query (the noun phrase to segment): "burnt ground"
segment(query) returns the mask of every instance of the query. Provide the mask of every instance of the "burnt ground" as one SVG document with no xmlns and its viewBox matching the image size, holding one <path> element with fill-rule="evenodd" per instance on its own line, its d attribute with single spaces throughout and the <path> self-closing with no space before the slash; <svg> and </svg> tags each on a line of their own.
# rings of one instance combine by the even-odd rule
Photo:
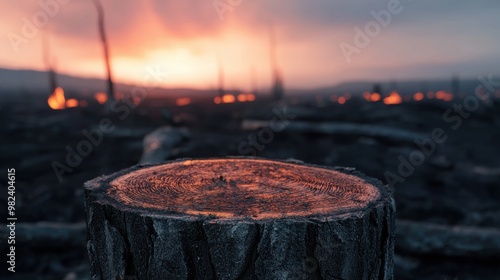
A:
<svg viewBox="0 0 500 280">
<path fill-rule="evenodd" d="M 444 119 L 443 114 L 455 104 L 462 104 L 463 100 L 449 102 L 430 100 L 389 106 L 379 103 L 367 103 L 360 100 L 349 100 L 345 105 L 329 104 L 320 107 L 314 102 L 300 102 L 286 107 L 291 121 L 284 128 L 263 132 L 257 124 L 269 125 L 274 116 L 273 109 L 283 110 L 283 105 L 269 102 L 214 106 L 187 106 L 167 110 L 152 101 L 137 108 L 124 120 L 111 116 L 115 131 L 103 135 L 102 143 L 93 147 L 91 153 L 59 181 L 51 165 L 56 161 L 65 164 L 68 145 L 74 149 L 85 136 L 82 131 L 96 129 L 105 113 L 95 108 L 79 108 L 61 111 L 49 111 L 42 105 L 3 104 L 0 114 L 1 145 L 0 150 L 1 164 L 0 185 L 6 190 L 6 168 L 16 168 L 16 214 L 19 222 L 28 223 L 43 221 L 73 223 L 84 221 L 83 196 L 82 183 L 97 176 L 114 172 L 138 163 L 142 153 L 142 138 L 160 126 L 187 127 L 189 132 L 173 150 L 169 159 L 188 157 L 194 158 L 245 155 L 282 159 L 293 158 L 314 164 L 353 167 L 368 175 L 387 182 L 387 171 L 400 176 L 401 157 L 407 159 L 422 149 L 412 140 L 430 138 L 434 129 L 441 128 L 447 139 L 436 146 L 413 171 L 393 186 L 398 219 L 440 224 L 500 228 L 500 107 L 499 103 L 483 104 L 465 117 L 453 113 Z M 445 257 L 441 255 L 419 255 L 396 250 L 395 279 L 493 279 L 500 274 L 500 262 L 496 259 L 479 259 L 464 257 Z M 88 262 L 84 243 L 75 248 L 49 249 L 53 246 L 28 247 L 17 243 L 17 274 L 2 279 L 89 279 Z M 331 127 L 317 125 L 322 123 L 340 123 L 376 125 L 378 131 L 351 130 L 331 132 Z M 7 191 L 1 191 L 0 204 L 7 205 Z M 5 222 L 6 211 L 2 209 L 0 219 Z M 5 256 L 5 243 L 2 237 L 2 255 Z M 250 144 L 251 139 L 257 139 L 257 146 Z"/>
</svg>

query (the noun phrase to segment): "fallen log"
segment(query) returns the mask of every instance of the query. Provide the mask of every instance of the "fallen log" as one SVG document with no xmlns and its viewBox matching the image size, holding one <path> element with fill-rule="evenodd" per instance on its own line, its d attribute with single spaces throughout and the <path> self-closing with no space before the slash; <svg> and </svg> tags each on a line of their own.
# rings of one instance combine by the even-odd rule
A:
<svg viewBox="0 0 500 280">
<path fill-rule="evenodd" d="M 493 257 L 500 258 L 500 229 L 492 228 L 482 228 L 462 226 L 450 226 L 417 222 L 398 220 L 396 226 L 396 248 L 398 250 L 414 254 L 431 254 L 448 256 L 453 257 L 480 258 L 488 258 Z"/>
<path fill-rule="evenodd" d="M 283 129 L 283 131 L 298 132 L 310 132 L 327 134 L 332 135 L 342 135 L 381 138 L 399 142 L 404 142 L 414 144 L 414 140 L 421 140 L 426 138 L 426 135 L 419 133 L 392 127 L 370 124 L 347 123 L 335 122 L 326 122 L 322 123 L 301 121 L 289 121 Z M 251 120 L 244 120 L 242 124 L 242 129 L 249 130 L 255 130 L 270 126 L 269 121 Z"/>
<path fill-rule="evenodd" d="M 161 127 L 150 133 L 145 136 L 143 142 L 143 152 L 139 164 L 153 164 L 162 162 L 168 159 L 172 153 L 175 147 L 181 143 L 185 139 L 189 138 L 189 131 L 186 129 L 170 127 Z"/>
<path fill-rule="evenodd" d="M 32 248 L 48 248 L 55 249 L 76 248 L 85 246 L 86 242 L 85 233 L 85 222 L 69 224 L 48 222 L 40 222 L 38 223 L 16 223 L 15 228 L 15 234 L 16 246 L 26 246 Z M 10 229 L 3 225 L 0 229 L 0 235 L 3 240 L 7 240 L 10 233 Z"/>
<path fill-rule="evenodd" d="M 394 202 L 386 187 L 378 181 L 368 178 L 352 169 L 340 168 L 329 169 L 293 162 L 246 158 L 226 158 L 199 160 L 180 160 L 152 166 L 136 166 L 108 176 L 99 177 L 85 184 L 88 240 L 87 246 L 90 259 L 91 274 L 94 279 L 122 279 L 129 275 L 140 279 L 392 279 L 394 236 Z"/>
<path fill-rule="evenodd" d="M 396 241 L 396 251 L 398 251 L 415 255 L 422 254 L 429 254 L 441 256 L 470 258 L 471 259 L 495 257 L 500 258 L 500 229 L 494 228 L 463 226 L 451 226 L 404 220 L 396 220 L 396 229 L 395 233 Z M 23 246 L 27 246 L 31 248 L 48 248 L 52 249 L 67 248 L 76 248 L 84 246 L 86 242 L 86 223 L 59 223 L 41 222 L 39 223 L 20 223 L 16 224 L 16 241 Z M 0 227 L 0 236 L 2 240 L 7 240 L 10 230 L 6 227 Z"/>
</svg>

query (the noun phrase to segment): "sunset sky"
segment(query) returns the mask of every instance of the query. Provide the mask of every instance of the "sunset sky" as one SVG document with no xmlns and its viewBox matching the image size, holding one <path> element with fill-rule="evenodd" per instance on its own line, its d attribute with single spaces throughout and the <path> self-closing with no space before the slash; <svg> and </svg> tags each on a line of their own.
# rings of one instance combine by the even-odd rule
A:
<svg viewBox="0 0 500 280">
<path fill-rule="evenodd" d="M 161 81 L 161 86 L 170 87 L 212 88 L 217 86 L 217 55 L 224 66 L 226 86 L 248 90 L 251 86 L 251 72 L 255 68 L 257 84 L 261 88 L 269 87 L 271 80 L 269 61 L 269 25 L 274 26 L 276 36 L 278 61 L 287 87 L 310 88 L 332 85 L 340 82 L 358 80 L 407 80 L 448 78 L 455 74 L 465 77 L 475 77 L 481 74 L 500 74 L 500 1 L 469 1 L 461 0 L 421 1 L 401 0 L 399 5 L 393 0 L 359 1 L 329 0 L 134 0 L 102 0 L 106 15 L 106 24 L 115 79 L 119 82 L 141 83 L 147 74 L 148 67 L 157 67 L 168 74 Z M 1 14 L 0 68 L 41 70 L 45 68 L 42 52 L 42 36 L 48 37 L 57 72 L 87 77 L 104 77 L 103 55 L 98 36 L 96 10 L 91 0 L 57 0 L 25 1 L 3 0 Z M 347 60 L 341 46 L 355 46 L 356 27 L 364 31 L 368 23 L 375 20 L 372 12 L 379 13 L 382 9 L 392 16 L 386 27 L 378 24 L 379 29 L 366 45 L 359 47 Z M 45 10 L 40 3 L 49 3 Z"/>
</svg>

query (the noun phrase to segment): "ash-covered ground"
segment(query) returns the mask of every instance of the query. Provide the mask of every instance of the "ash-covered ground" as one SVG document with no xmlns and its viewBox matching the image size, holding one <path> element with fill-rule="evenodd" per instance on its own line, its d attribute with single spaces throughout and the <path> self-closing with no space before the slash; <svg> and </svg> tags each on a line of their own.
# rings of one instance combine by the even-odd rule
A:
<svg viewBox="0 0 500 280">
<path fill-rule="evenodd" d="M 458 99 L 448 102 L 437 100 L 410 101 L 395 105 L 385 105 L 379 102 L 371 103 L 353 97 L 343 105 L 325 100 L 308 100 L 296 98 L 281 102 L 261 101 L 233 104 L 207 105 L 194 103 L 180 107 L 165 107 L 157 100 L 147 100 L 122 119 L 123 113 L 110 113 L 98 107 L 76 108 L 57 111 L 48 110 L 44 103 L 15 101 L 3 105 L 0 113 L 1 147 L 0 157 L 2 190 L 6 190 L 8 168 L 16 168 L 16 207 L 18 223 L 52 222 L 64 225 L 81 223 L 85 220 L 82 183 L 100 175 L 111 173 L 138 163 L 143 153 L 143 137 L 161 127 L 168 126 L 165 159 L 234 156 L 253 156 L 281 159 L 292 158 L 314 164 L 352 167 L 393 186 L 398 220 L 479 229 L 500 230 L 500 105 L 498 100 L 483 101 L 476 99 L 477 104 Z M 396 244 L 395 279 L 496 279 L 500 273 L 499 257 L 479 253 L 466 256 L 443 252 L 421 253 Z M 4 279 L 90 279 L 83 232 L 74 240 L 84 240 L 70 245 L 45 243 L 16 244 L 16 273 Z M 92 133 L 106 117 L 113 127 L 112 132 L 104 133 L 86 156 L 71 159 L 72 150 L 76 151 L 80 142 L 89 138 L 83 130 Z M 7 205 L 7 191 L 1 191 L 0 196 L 1 205 Z M 2 256 L 6 251 L 6 245 L 2 239 Z M 2 210 L 2 222 L 7 214 Z"/>
</svg>

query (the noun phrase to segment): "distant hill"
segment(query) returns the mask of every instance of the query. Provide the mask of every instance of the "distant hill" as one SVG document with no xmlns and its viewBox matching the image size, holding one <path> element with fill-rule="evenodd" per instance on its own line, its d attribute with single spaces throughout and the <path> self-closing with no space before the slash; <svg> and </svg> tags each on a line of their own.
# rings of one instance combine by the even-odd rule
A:
<svg viewBox="0 0 500 280">
<path fill-rule="evenodd" d="M 46 72 L 31 70 L 20 70 L 0 69 L 0 90 L 31 92 L 43 91 L 44 89 L 48 90 L 49 88 L 48 73 Z M 57 74 L 57 81 L 63 88 L 74 89 L 84 89 L 94 91 L 106 89 L 104 80 L 75 77 L 61 74 Z"/>
<path fill-rule="evenodd" d="M 33 93 L 48 94 L 49 87 L 48 80 L 48 73 L 43 71 L 2 69 L 0 67 L 0 93 L 4 94 L 29 93 Z M 374 86 L 378 82 L 366 81 L 358 81 L 342 83 L 334 86 L 307 90 L 303 90 L 287 88 L 285 79 L 285 95 L 292 96 L 304 94 L 322 95 L 335 94 L 339 94 L 348 92 L 352 94 L 360 94 L 365 91 L 372 91 Z M 384 93 L 395 89 L 402 93 L 412 93 L 418 91 L 424 91 L 451 90 L 451 78 L 447 80 L 421 81 L 413 81 L 379 82 Z M 83 95 L 92 94 L 98 91 L 104 91 L 106 88 L 105 80 L 93 78 L 83 78 L 61 74 L 57 74 L 57 78 L 58 84 L 64 88 L 66 92 L 71 92 Z M 184 88 L 170 89 L 159 88 L 149 92 L 149 94 L 158 95 L 183 96 L 215 96 L 217 91 L 213 89 L 201 90 Z M 472 93 L 480 81 L 473 79 L 464 79 L 460 81 L 460 88 L 462 92 Z M 135 86 L 117 83 L 116 86 L 117 91 L 126 92 L 130 92 Z M 235 90 L 227 90 L 230 92 L 235 92 Z"/>
<path fill-rule="evenodd" d="M 13 94 L 21 92 L 24 93 L 33 93 L 48 94 L 49 86 L 48 73 L 44 71 L 28 70 L 20 70 L 0 69 L 0 92 L 4 94 L 9 93 Z M 58 85 L 64 88 L 66 92 L 71 92 L 83 95 L 93 94 L 96 92 L 106 90 L 106 81 L 101 79 L 93 78 L 84 78 L 61 74 L 57 74 L 56 77 Z M 215 95 L 216 90 L 202 90 L 182 88 L 165 89 L 163 88 L 157 88 L 148 92 L 148 94 L 159 95 L 163 94 L 180 96 Z M 116 83 L 116 91 L 125 93 L 131 92 L 135 85 Z"/>
</svg>

